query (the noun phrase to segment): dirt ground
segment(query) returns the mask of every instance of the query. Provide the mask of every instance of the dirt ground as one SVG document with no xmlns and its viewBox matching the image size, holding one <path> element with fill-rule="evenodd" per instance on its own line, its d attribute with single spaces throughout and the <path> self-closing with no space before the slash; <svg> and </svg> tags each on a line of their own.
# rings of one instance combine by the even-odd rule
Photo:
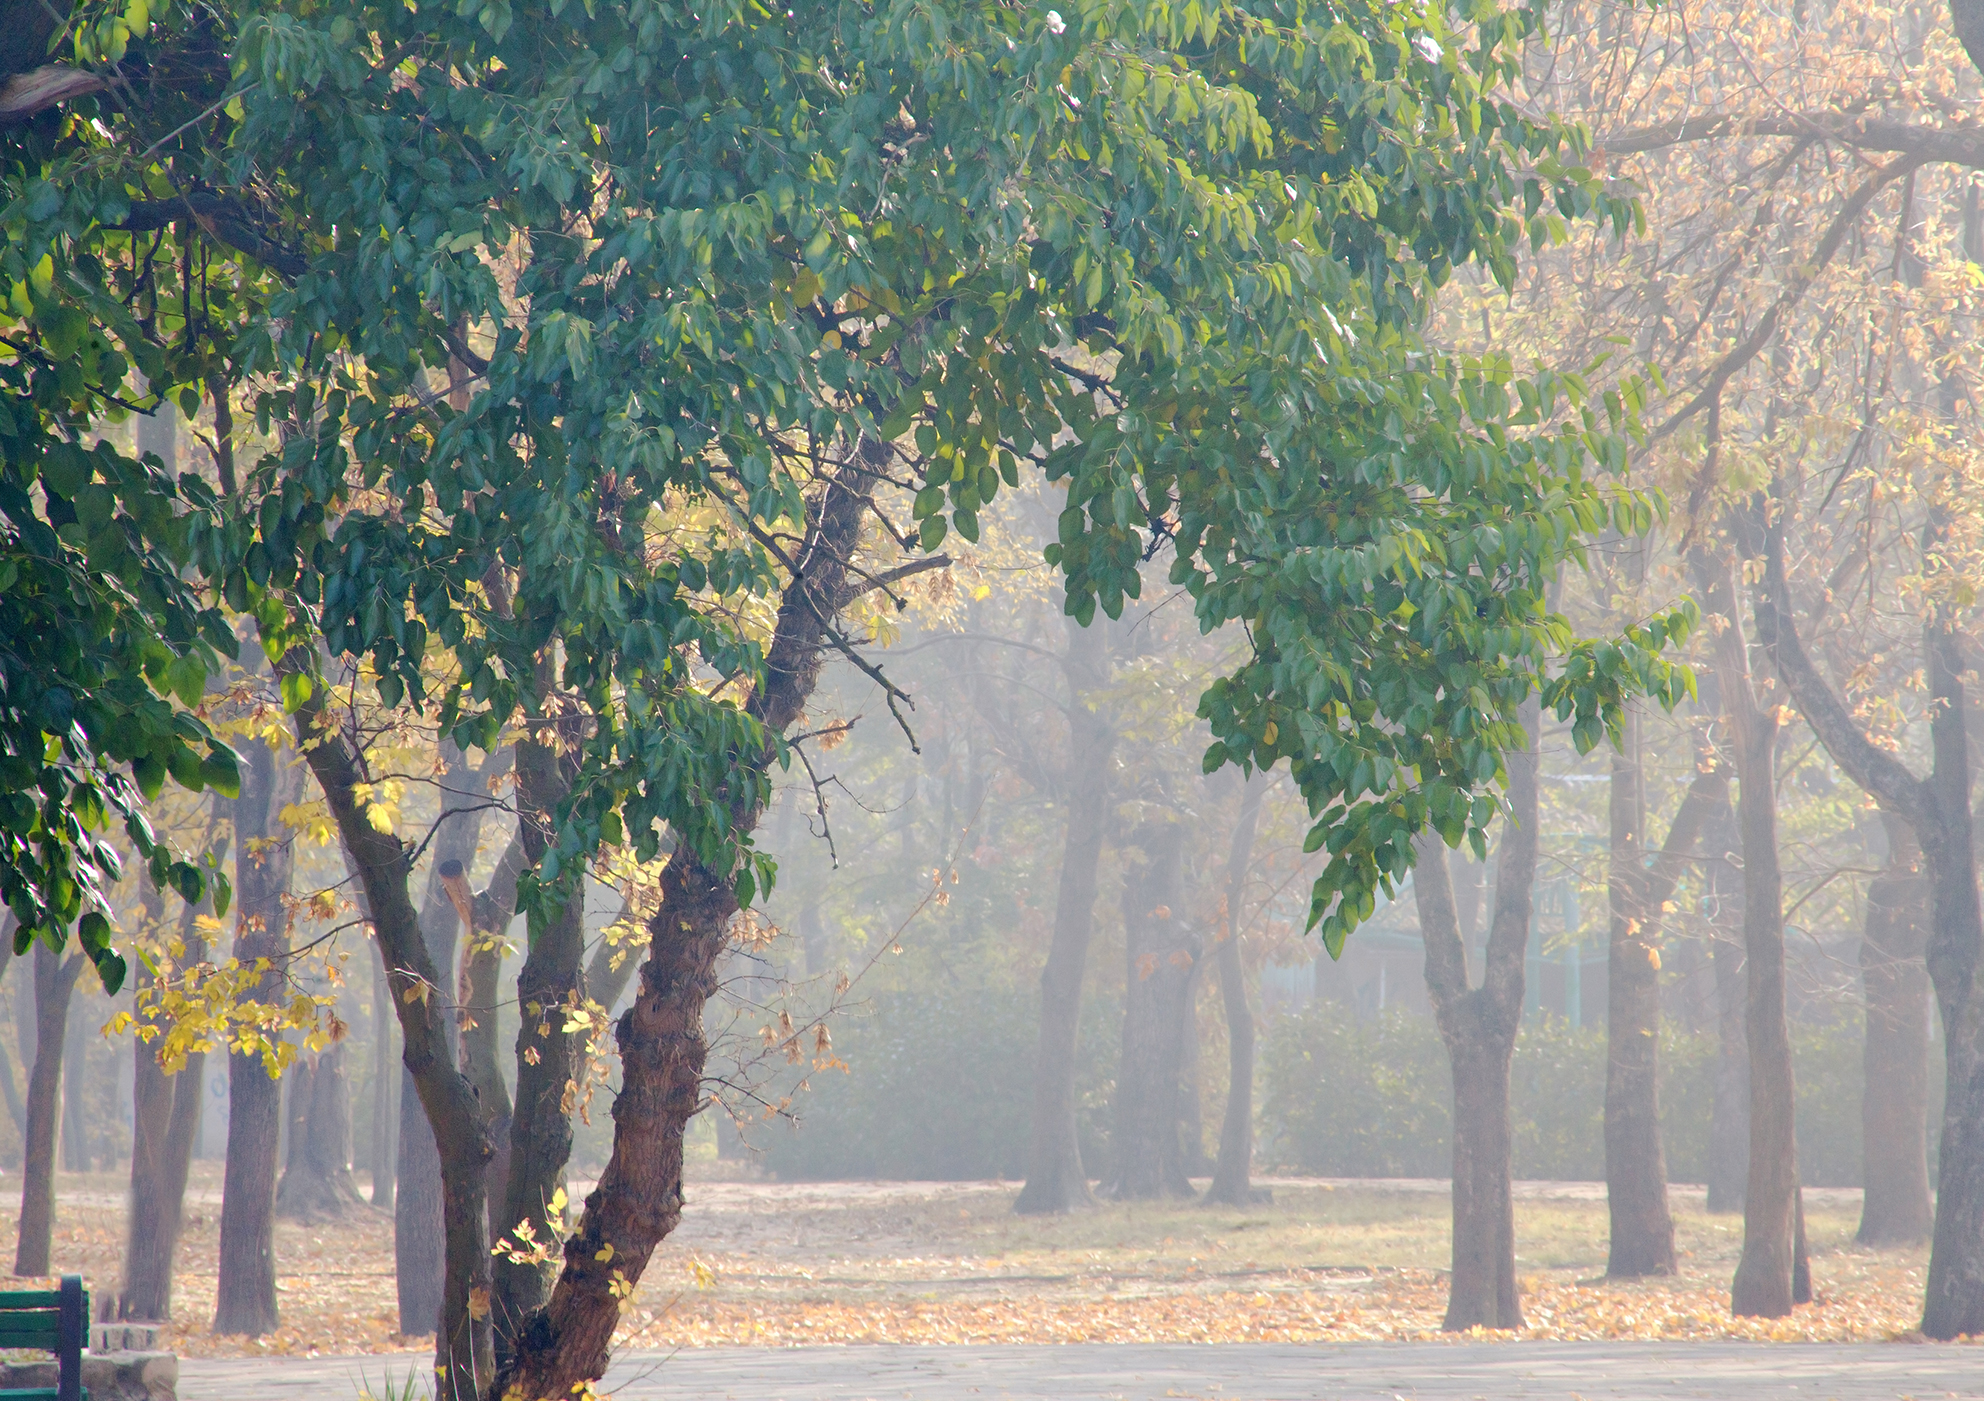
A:
<svg viewBox="0 0 1984 1401">
<path fill-rule="evenodd" d="M 1250 1208 L 1117 1204 L 1065 1218 L 1016 1218 L 1013 1183 L 694 1183 L 680 1231 L 661 1249 L 629 1308 L 621 1344 L 652 1347 L 728 1344 L 1284 1341 L 1436 1338 L 1444 1306 L 1449 1214 L 1444 1182 L 1337 1182 L 1272 1180 L 1273 1202 Z M 1741 1217 L 1707 1215 L 1698 1189 L 1674 1190 L 1682 1273 L 1672 1280 L 1605 1284 L 1606 1219 L 1601 1185 L 1536 1183 L 1519 1187 L 1517 1226 L 1528 1338 L 1550 1339 L 1768 1338 L 1782 1340 L 1879 1340 L 1908 1334 L 1918 1317 L 1925 1250 L 1867 1251 L 1853 1245 L 1858 1192 L 1809 1191 L 1806 1204 L 1818 1300 L 1783 1322 L 1736 1320 L 1728 1314 L 1726 1288 L 1740 1249 Z M 218 1165 L 196 1164 L 169 1345 L 184 1356 L 318 1355 L 413 1350 L 424 1342 L 397 1333 L 390 1218 L 368 1210 L 335 1225 L 278 1224 L 281 1331 L 258 1341 L 211 1335 L 219 1198 Z M 123 1181 L 104 1175 L 61 1179 L 55 1266 L 85 1274 L 99 1302 L 114 1296 L 124 1231 Z M 13 1233 L 12 1207 L 0 1211 L 0 1232 Z"/>
</svg>

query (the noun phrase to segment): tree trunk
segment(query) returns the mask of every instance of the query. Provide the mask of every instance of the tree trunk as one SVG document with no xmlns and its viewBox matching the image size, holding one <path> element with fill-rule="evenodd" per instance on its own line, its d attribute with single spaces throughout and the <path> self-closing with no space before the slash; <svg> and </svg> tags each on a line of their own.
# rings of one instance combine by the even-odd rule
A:
<svg viewBox="0 0 1984 1401">
<path fill-rule="evenodd" d="M 372 1003 L 374 1027 L 369 1111 L 371 1128 L 371 1205 L 382 1210 L 395 1210 L 398 1163 L 400 1082 L 404 1072 L 394 1051 L 394 1015 L 383 961 L 375 970 Z"/>
<path fill-rule="evenodd" d="M 204 1052 L 191 1052 L 176 1073 L 166 1075 L 151 1045 L 134 1037 L 134 1101 L 131 1181 L 124 1274 L 117 1305 L 119 1320 L 166 1321 L 171 1317 L 172 1276 L 183 1217 L 184 1193 L 203 1106 Z M 205 943 L 192 933 L 193 921 L 189 910 L 184 938 L 184 966 L 200 963 L 205 957 Z M 141 978 L 151 976 L 141 963 Z"/>
<path fill-rule="evenodd" d="M 229 1116 L 220 1226 L 217 1305 L 213 1327 L 217 1333 L 262 1336 L 279 1326 L 274 1250 L 274 1216 L 282 1106 L 281 1083 L 267 1072 L 260 1052 L 233 1053 L 230 1062 Z M 256 998 L 271 1002 L 283 997 L 282 963 L 289 951 L 290 916 L 286 903 L 291 884 L 293 845 L 277 814 L 300 797 L 303 772 L 288 753 L 257 742 L 245 745 L 240 796 L 231 803 L 235 839 L 237 928 L 233 955 L 246 968 L 265 958 L 272 964 L 255 989 Z"/>
<path fill-rule="evenodd" d="M 1925 961 L 1943 1019 L 1947 1083 L 1935 1214 L 1922 1331 L 1940 1340 L 1984 1331 L 1984 1053 L 1984 1000 L 1975 985 L 1984 950 L 1969 802 L 1970 783 L 1963 656 L 1951 623 L 1936 606 L 1924 621 L 1923 639 L 1930 703 L 1931 775 L 1919 780 L 1892 754 L 1874 745 L 1805 652 L 1797 633 L 1783 563 L 1782 519 L 1765 531 L 1765 575 L 1756 606 L 1760 637 L 1812 729 L 1835 762 L 1889 812 L 1909 823 L 1922 850 L 1930 888 L 1932 920 Z M 1935 553 L 1940 525 L 1932 520 L 1923 540 L 1925 558 Z"/>
<path fill-rule="evenodd" d="M 516 1043 L 516 1093 L 511 1119 L 501 1222 L 506 1237 L 528 1222 L 539 1240 L 557 1240 L 566 1228 L 565 1212 L 550 1207 L 561 1186 L 573 1140 L 571 1087 L 576 1086 L 583 1052 L 579 1034 L 568 1030 L 567 1008 L 577 1009 L 583 1001 L 584 902 L 582 876 L 564 905 L 550 916 L 530 915 L 528 950 L 518 976 L 516 999 L 521 1013 Z M 553 816 L 569 792 L 571 777 L 564 755 L 578 738 L 568 725 L 541 717 L 515 746 L 522 862 L 531 869 L 540 866 L 549 848 Z M 555 1257 L 536 1262 L 504 1253 L 495 1260 L 495 1344 L 498 1367 L 505 1365 L 514 1351 L 516 1329 L 547 1300 L 558 1269 Z M 548 649 L 537 675 L 539 701 L 549 696 L 556 679 Z"/>
<path fill-rule="evenodd" d="M 1126 980 L 1122 1049 L 1115 1090 L 1115 1171 L 1106 1193 L 1117 1201 L 1192 1196 L 1180 1133 L 1180 1086 L 1185 1032 L 1199 968 L 1199 942 L 1185 918 L 1183 879 L 1185 828 L 1177 823 L 1145 824 L 1132 839 L 1146 857 L 1126 871 L 1122 908 L 1125 932 Z"/>
<path fill-rule="evenodd" d="M 613 1102 L 614 1148 L 565 1250 L 563 1268 L 549 1302 L 519 1331 L 516 1354 L 489 1393 L 506 1401 L 562 1401 L 604 1374 L 624 1297 L 639 1280 L 653 1250 L 681 1218 L 683 1138 L 691 1117 L 703 1107 L 703 1006 L 712 993 L 728 922 L 738 907 L 729 873 L 712 871 L 685 845 L 664 868 L 660 912 L 649 922 L 651 940 L 635 999 L 615 1029 L 623 1067 L 622 1091 Z M 817 684 L 827 623 L 870 584 L 850 582 L 849 567 L 887 447 L 866 441 L 809 505 L 804 572 L 785 587 L 766 661 L 763 686 L 750 699 L 748 711 L 771 734 L 784 734 L 799 719 Z M 764 784 L 751 782 L 719 798 L 729 803 L 731 832 L 747 837 L 762 816 Z M 774 755 L 768 750 L 736 755 L 735 768 L 761 778 Z"/>
<path fill-rule="evenodd" d="M 498 1017 L 504 957 L 504 936 L 514 917 L 518 879 L 524 863 L 522 837 L 514 833 L 491 877 L 490 883 L 473 901 L 473 932 L 469 941 L 464 980 L 468 989 L 467 1022 L 462 1038 L 464 1067 L 487 1119 L 495 1149 L 488 1171 L 491 1240 L 498 1241 L 513 1222 L 505 1220 L 513 1106 L 501 1066 Z M 623 962 L 627 974 L 633 970 L 632 954 Z"/>
<path fill-rule="evenodd" d="M 1706 829 L 1705 906 L 1713 942 L 1711 953 L 1717 1020 L 1717 1047 L 1707 1171 L 1707 1210 L 1716 1214 L 1742 1211 L 1748 1172 L 1749 1116 L 1749 1064 L 1744 1015 L 1746 977 L 1742 938 L 1744 898 L 1740 837 L 1733 808 L 1726 800 Z"/>
<path fill-rule="evenodd" d="M 1674 1230 L 1667 1197 L 1665 1163 L 1658 1108 L 1659 956 L 1639 886 L 1645 881 L 1641 836 L 1645 819 L 1639 707 L 1628 704 L 1623 749 L 1613 755 L 1611 771 L 1607 1063 L 1605 1137 L 1610 1243 L 1606 1276 L 1616 1278 L 1675 1273 Z"/>
<path fill-rule="evenodd" d="M 446 1233 L 447 1201 L 444 1158 L 431 1125 L 425 1096 L 409 1067 L 401 1077 L 396 1134 L 395 1257 L 398 1312 L 402 1333 L 413 1337 L 435 1332 L 439 1351 L 437 1321 L 448 1306 L 450 1248 Z M 453 810 L 438 823 L 432 845 L 432 866 L 415 926 L 426 958 L 435 971 L 435 1011 L 449 1027 L 444 1061 L 432 1067 L 436 1090 L 448 1096 L 459 1071 L 456 1055 L 460 1040 L 457 965 L 462 922 L 457 902 L 442 871 L 466 869 L 474 862 L 484 810 L 474 807 Z M 442 744 L 444 794 L 459 795 L 475 791 L 479 774 L 452 743 Z M 484 1235 L 489 1231 L 486 1159 L 479 1174 L 478 1188 L 484 1195 Z M 410 892 L 395 888 L 397 898 L 411 903 Z M 377 877 L 391 883 L 396 877 L 382 868 Z M 463 1144 L 463 1153 L 473 1153 L 473 1144 Z"/>
<path fill-rule="evenodd" d="M 291 1115 L 291 1147 L 278 1195 L 278 1212 L 285 1217 L 314 1223 L 342 1219 L 363 1203 L 351 1171 L 351 1120 L 345 1044 L 339 1043 L 320 1052 L 292 1093 L 302 1100 L 301 1113 Z"/>
<path fill-rule="evenodd" d="M 1727 805 L 1727 774 L 1711 759 L 1701 764 L 1652 868 L 1644 859 L 1644 783 L 1638 707 L 1628 707 L 1622 751 L 1614 754 L 1611 776 L 1608 987 L 1608 1051 L 1605 1114 L 1606 1173 L 1610 1234 L 1607 1277 L 1628 1278 L 1675 1273 L 1674 1230 L 1668 1199 L 1666 1163 L 1660 1127 L 1658 1050 L 1660 1025 L 1659 938 L 1664 912 L 1708 813 Z"/>
<path fill-rule="evenodd" d="M 1442 1327 L 1452 1332 L 1470 1328 L 1517 1329 L 1523 1326 L 1515 1269 L 1509 1109 L 1510 1061 L 1521 1018 L 1538 848 L 1540 706 L 1532 699 L 1522 707 L 1528 745 L 1505 758 L 1510 818 L 1499 846 L 1497 878 L 1482 983 L 1472 988 L 1444 843 L 1430 831 L 1415 842 L 1414 892 L 1426 954 L 1425 975 L 1439 1030 L 1450 1060 L 1453 1086 L 1452 1257 L 1449 1307 Z"/>
<path fill-rule="evenodd" d="M 1206 1201 L 1242 1206 L 1268 1199 L 1265 1191 L 1251 1185 L 1251 1158 L 1253 1146 L 1253 1086 L 1256 1028 L 1247 996 L 1240 940 L 1245 927 L 1245 890 L 1262 804 L 1268 785 L 1264 778 L 1244 784 L 1229 853 L 1222 934 L 1216 946 L 1215 959 L 1229 1041 L 1229 1083 L 1213 1180 L 1206 1194 Z"/>
<path fill-rule="evenodd" d="M 1716 638 L 1716 665 L 1739 787 L 1738 816 L 1744 864 L 1745 1029 L 1749 1063 L 1749 1168 L 1744 1199 L 1744 1246 L 1732 1286 L 1732 1311 L 1739 1316 L 1781 1317 L 1790 1314 L 1794 1303 L 1799 1203 L 1795 1148 L 1794 1083 L 1786 1014 L 1781 872 L 1778 859 L 1774 756 L 1779 723 L 1775 708 L 1764 710 L 1755 697 L 1732 566 L 1726 564 L 1711 586 L 1708 606 L 1725 624 Z"/>
<path fill-rule="evenodd" d="M 62 1099 L 62 1070 L 70 1005 L 78 978 L 87 960 L 80 952 L 63 956 L 38 940 L 34 943 L 34 1056 L 27 1097 L 27 1135 L 24 1149 L 23 1182 L 15 1271 L 16 1276 L 44 1276 L 49 1275 L 55 1205 L 56 1139 Z"/>
<path fill-rule="evenodd" d="M 1919 869 L 1920 850 L 1905 820 L 1883 814 L 1889 837 L 1888 869 L 1870 884 L 1860 958 L 1866 1007 L 1863 1110 L 1863 1214 L 1855 1240 L 1868 1246 L 1911 1245 L 1930 1238 L 1934 1218 L 1927 1169 L 1929 1015 L 1928 978 L 1923 956 L 1929 934 L 1929 885 Z"/>
<path fill-rule="evenodd" d="M 492 1148 L 473 1088 L 453 1059 L 460 1030 L 448 966 L 432 956 L 429 940 L 442 929 L 452 946 L 454 913 L 424 930 L 410 895 L 412 847 L 369 821 L 362 753 L 336 717 L 325 712 L 322 687 L 314 688 L 296 709 L 297 733 L 313 739 L 306 752 L 350 861 L 359 875 L 364 907 L 384 955 L 404 1045 L 403 1060 L 429 1131 L 425 1140 L 440 1157 L 443 1283 L 435 1333 L 435 1401 L 468 1401 L 489 1385 L 494 1375 L 489 1325 L 490 1263 L 485 1175 Z M 439 881 L 432 881 L 429 904 L 435 904 Z"/>
<path fill-rule="evenodd" d="M 1013 1206 L 1021 1214 L 1064 1213 L 1094 1204 L 1094 1198 L 1080 1158 L 1075 1085 L 1082 990 L 1098 889 L 1098 870 L 1111 803 L 1110 788 L 1116 738 L 1112 716 L 1092 698 L 1109 679 L 1109 657 L 1102 632 L 1070 625 L 1063 665 L 1070 689 L 1068 781 L 1062 802 L 1067 815 L 1052 942 L 1040 976 L 1042 1010 L 1037 1057 L 1033 1068 L 1034 1102 L 1027 1179 Z"/>
</svg>

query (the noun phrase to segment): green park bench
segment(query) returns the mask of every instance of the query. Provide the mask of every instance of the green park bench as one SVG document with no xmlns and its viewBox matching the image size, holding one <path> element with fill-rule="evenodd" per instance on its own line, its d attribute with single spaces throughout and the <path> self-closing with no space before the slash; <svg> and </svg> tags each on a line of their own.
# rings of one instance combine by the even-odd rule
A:
<svg viewBox="0 0 1984 1401">
<path fill-rule="evenodd" d="M 65 1275 L 57 1289 L 0 1291 L 0 1349 L 37 1349 L 55 1354 L 59 1379 L 55 1387 L 23 1389 L 0 1389 L 0 1401 L 87 1401 L 88 1393 L 83 1387 L 81 1355 L 88 1327 L 88 1294 L 79 1275 Z"/>
</svg>

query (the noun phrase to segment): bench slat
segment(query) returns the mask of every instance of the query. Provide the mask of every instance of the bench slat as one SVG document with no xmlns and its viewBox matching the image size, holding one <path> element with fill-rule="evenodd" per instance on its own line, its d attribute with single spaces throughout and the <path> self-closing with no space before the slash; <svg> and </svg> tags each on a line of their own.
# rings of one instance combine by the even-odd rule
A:
<svg viewBox="0 0 1984 1401">
<path fill-rule="evenodd" d="M 0 1291 L 0 1311 L 22 1308 L 59 1307 L 61 1296 L 59 1290 L 19 1290 L 15 1291 Z"/>
</svg>

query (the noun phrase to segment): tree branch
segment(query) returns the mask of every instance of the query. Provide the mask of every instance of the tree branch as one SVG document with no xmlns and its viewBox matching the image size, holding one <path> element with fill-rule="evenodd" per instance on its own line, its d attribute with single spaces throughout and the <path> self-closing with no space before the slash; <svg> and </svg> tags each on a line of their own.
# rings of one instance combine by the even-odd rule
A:
<svg viewBox="0 0 1984 1401">
<path fill-rule="evenodd" d="M 1748 337 L 1724 357 L 1702 389 L 1652 434 L 1654 441 L 1666 436 L 1708 405 L 1716 401 L 1731 378 L 1742 369 L 1772 340 L 1784 314 L 1797 304 L 1816 277 L 1826 267 L 1874 196 L 1894 180 L 1904 177 L 1926 162 L 1924 157 L 1904 156 L 1879 169 L 1846 199 L 1810 259 L 1796 268 L 1787 284 Z"/>
<path fill-rule="evenodd" d="M 1834 761 L 1858 785 L 1919 830 L 1937 818 L 1926 785 L 1898 759 L 1873 744 L 1808 656 L 1798 635 L 1783 564 L 1783 530 L 1781 518 L 1772 521 L 1765 531 L 1765 573 L 1754 603 L 1758 639 L 1806 721 Z"/>
<path fill-rule="evenodd" d="M 42 111 L 66 101 L 107 89 L 109 81 L 101 75 L 61 65 L 46 65 L 9 78 L 0 89 L 0 124 L 14 124 L 26 122 Z"/>
</svg>

